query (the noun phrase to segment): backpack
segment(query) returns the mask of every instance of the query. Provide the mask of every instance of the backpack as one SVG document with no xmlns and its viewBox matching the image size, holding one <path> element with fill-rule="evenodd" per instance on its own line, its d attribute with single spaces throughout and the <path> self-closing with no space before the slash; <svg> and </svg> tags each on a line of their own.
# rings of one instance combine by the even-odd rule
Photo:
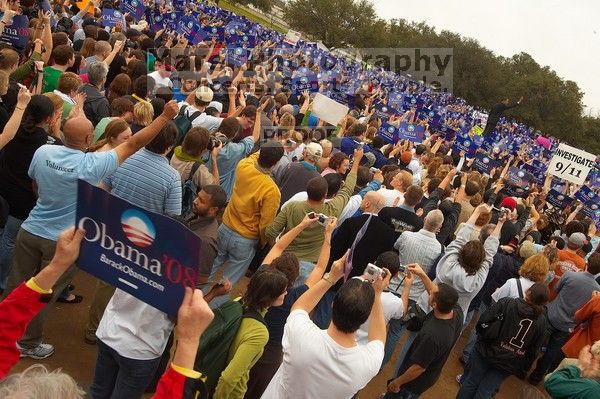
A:
<svg viewBox="0 0 600 399">
<path fill-rule="evenodd" d="M 181 145 L 185 136 L 192 127 L 192 122 L 204 112 L 200 111 L 197 111 L 188 116 L 184 113 L 189 105 L 183 105 L 174 121 L 178 131 L 176 145 Z"/>
<path fill-rule="evenodd" d="M 197 192 L 197 188 L 194 182 L 193 178 L 196 172 L 202 163 L 195 161 L 187 178 L 184 182 L 182 186 L 182 206 L 181 215 L 187 215 L 193 208 L 193 202 L 196 196 Z"/>
<path fill-rule="evenodd" d="M 205 383 L 207 388 L 210 393 L 214 392 L 222 372 L 227 367 L 227 360 L 231 344 L 237 333 L 243 318 L 251 318 L 266 324 L 263 318 L 258 312 L 246 309 L 240 301 L 229 301 L 214 310 L 214 318 L 208 328 L 204 331 L 195 360 L 194 369 L 201 372 L 206 378 Z"/>
</svg>

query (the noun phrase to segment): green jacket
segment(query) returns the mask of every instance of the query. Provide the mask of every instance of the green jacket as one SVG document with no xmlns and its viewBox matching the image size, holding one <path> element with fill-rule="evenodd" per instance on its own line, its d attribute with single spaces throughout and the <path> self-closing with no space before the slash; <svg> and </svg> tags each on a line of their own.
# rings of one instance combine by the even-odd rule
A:
<svg viewBox="0 0 600 399">
<path fill-rule="evenodd" d="M 262 355 L 265 347 L 269 339 L 269 334 L 267 328 L 264 324 L 257 320 L 249 318 L 244 318 L 241 323 L 236 335 L 229 350 L 228 364 L 222 373 L 214 393 L 213 399 L 243 399 L 247 390 L 247 386 L 250 370 Z M 266 310 L 260 314 L 266 315 Z"/>
<path fill-rule="evenodd" d="M 568 366 L 554 372 L 545 382 L 544 387 L 553 399 L 581 399 L 600 398 L 600 382 L 594 379 L 586 378 L 581 377 L 581 370 L 575 366 Z"/>
<path fill-rule="evenodd" d="M 34 72 L 35 66 L 35 61 L 41 61 L 41 54 L 34 52 L 28 60 L 24 63 L 19 66 L 9 77 L 15 81 L 20 82 L 24 79 L 28 77 Z"/>
<path fill-rule="evenodd" d="M 300 223 L 306 215 L 311 212 L 322 213 L 328 216 L 339 217 L 353 193 L 356 183 L 357 177 L 355 171 L 348 174 L 342 187 L 334 198 L 316 208 L 311 208 L 306 201 L 296 201 L 288 203 L 280 212 L 266 231 L 267 238 L 272 241 L 280 234 L 284 234 Z M 297 255 L 300 260 L 316 263 L 319 257 L 324 238 L 324 227 L 319 224 L 313 226 L 302 231 L 292 243 L 288 246 L 287 250 Z"/>
</svg>

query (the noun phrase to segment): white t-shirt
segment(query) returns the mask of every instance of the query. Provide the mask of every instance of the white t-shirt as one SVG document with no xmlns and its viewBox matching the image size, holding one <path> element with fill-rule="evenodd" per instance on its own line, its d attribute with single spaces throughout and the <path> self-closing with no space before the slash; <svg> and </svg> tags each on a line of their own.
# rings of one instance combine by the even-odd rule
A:
<svg viewBox="0 0 600 399">
<path fill-rule="evenodd" d="M 504 285 L 496 290 L 491 296 L 494 301 L 497 302 L 501 299 L 506 297 L 515 298 L 519 298 L 519 293 L 517 284 L 517 280 L 514 278 L 510 278 L 512 279 L 507 280 Z M 524 297 L 526 292 L 534 283 L 534 282 L 524 277 L 520 277 L 523 294 Z"/>
<path fill-rule="evenodd" d="M 397 198 L 399 198 L 399 201 L 398 201 L 396 206 L 403 204 L 404 200 L 404 194 L 395 189 L 388 189 L 384 187 L 381 187 L 377 192 L 381 194 L 384 198 L 385 202 L 385 207 L 390 207 L 394 206 L 394 204 Z"/>
<path fill-rule="evenodd" d="M 302 191 L 304 192 L 299 192 L 293 195 L 289 200 L 284 203 L 281 207 L 282 211 L 290 202 L 301 201 L 305 201 L 308 199 L 308 195 L 306 191 Z M 326 203 L 332 200 L 330 199 L 332 198 L 327 198 L 323 201 Z"/>
<path fill-rule="evenodd" d="M 158 71 L 154 71 L 154 72 L 148 74 L 148 76 L 152 78 L 155 82 L 155 90 L 161 87 L 173 87 L 173 84 L 170 78 L 164 78 L 160 75 Z"/>
<path fill-rule="evenodd" d="M 96 336 L 104 343 L 126 358 L 138 360 L 148 360 L 155 359 L 161 356 L 166 346 L 170 334 L 174 325 L 165 313 L 141 301 L 122 290 L 117 289 L 109 302 L 96 332 Z"/>
<path fill-rule="evenodd" d="M 367 384 L 378 373 L 384 354 L 384 345 L 382 341 L 372 341 L 365 345 L 360 345 L 350 348 L 345 348 L 336 343 L 328 334 L 326 330 L 320 330 L 310 319 L 306 311 L 302 310 L 295 310 L 290 313 L 285 326 L 282 343 L 283 353 L 283 362 L 263 394 L 262 399 L 320 399 L 325 398 L 346 399 L 350 398 Z"/>
<path fill-rule="evenodd" d="M 402 300 L 397 296 L 389 292 L 383 292 L 381 295 L 381 299 L 386 326 L 390 321 L 392 319 L 398 319 L 402 318 L 404 314 Z M 359 329 L 356 334 L 356 340 L 359 345 L 368 345 L 368 332 L 370 319 L 367 320 Z"/>
</svg>

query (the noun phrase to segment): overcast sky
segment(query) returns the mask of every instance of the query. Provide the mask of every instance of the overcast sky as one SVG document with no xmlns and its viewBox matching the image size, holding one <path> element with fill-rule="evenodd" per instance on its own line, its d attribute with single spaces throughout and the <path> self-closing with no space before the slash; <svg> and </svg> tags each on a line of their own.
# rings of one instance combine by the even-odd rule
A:
<svg viewBox="0 0 600 399">
<path fill-rule="evenodd" d="M 575 81 L 585 94 L 583 100 L 584 104 L 595 113 L 600 113 L 600 2 L 596 0 L 577 0 L 572 2 L 553 0 L 505 0 L 498 2 L 475 0 L 373 0 L 377 13 L 385 19 L 402 18 L 411 21 L 424 21 L 428 24 L 435 27 L 437 31 L 448 30 L 476 39 L 484 46 L 503 56 L 509 57 L 522 51 L 529 53 L 542 66 L 547 65 L 563 78 Z"/>
</svg>

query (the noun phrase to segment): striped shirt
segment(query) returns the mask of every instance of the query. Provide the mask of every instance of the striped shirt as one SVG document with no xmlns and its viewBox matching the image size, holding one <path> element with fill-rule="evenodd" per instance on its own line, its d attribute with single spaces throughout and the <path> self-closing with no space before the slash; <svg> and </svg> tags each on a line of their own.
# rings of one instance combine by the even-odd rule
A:
<svg viewBox="0 0 600 399">
<path fill-rule="evenodd" d="M 146 149 L 142 149 L 129 158 L 110 176 L 102 181 L 111 187 L 112 194 L 146 210 L 162 214 L 175 215 L 181 215 L 182 195 L 181 180 L 177 171 L 169 165 L 167 158 Z"/>
</svg>

